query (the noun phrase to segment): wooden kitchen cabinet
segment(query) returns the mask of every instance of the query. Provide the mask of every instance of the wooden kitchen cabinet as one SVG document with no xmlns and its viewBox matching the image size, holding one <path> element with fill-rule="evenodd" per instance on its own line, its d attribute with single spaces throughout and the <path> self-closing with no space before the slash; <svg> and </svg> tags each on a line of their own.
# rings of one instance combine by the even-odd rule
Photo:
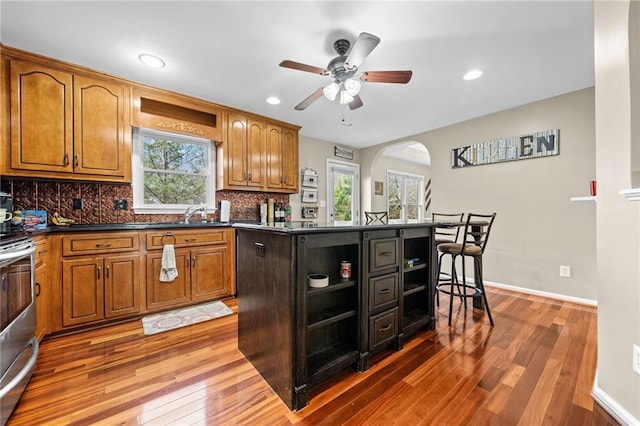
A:
<svg viewBox="0 0 640 426">
<path fill-rule="evenodd" d="M 148 253 L 147 258 L 147 309 L 156 309 L 180 306 L 194 302 L 218 299 L 225 296 L 230 296 L 235 293 L 234 258 L 234 232 L 232 228 L 179 230 L 165 232 L 159 231 L 149 231 L 146 236 Z M 162 251 L 164 244 L 173 244 L 175 248 L 175 256 L 178 275 L 176 279 L 170 282 L 163 282 L 159 279 L 162 266 Z"/>
<path fill-rule="evenodd" d="M 265 123 L 251 119 L 239 113 L 229 113 L 227 117 L 227 132 L 225 166 L 226 185 L 229 189 L 234 188 L 242 189 L 253 188 L 261 188 L 265 186 L 264 170 L 265 160 Z"/>
<path fill-rule="evenodd" d="M 294 193 L 298 191 L 298 129 L 237 112 L 228 112 L 227 117 L 227 139 L 217 147 L 218 162 L 218 186 L 222 189 Z"/>
<path fill-rule="evenodd" d="M 142 257 L 139 252 L 139 236 L 137 232 L 107 232 L 103 233 L 72 233 L 54 238 L 55 247 L 61 253 L 60 268 L 61 293 L 57 302 L 57 308 L 51 310 L 59 315 L 54 322 L 53 331 L 69 327 L 98 323 L 105 320 L 137 314 L 141 312 L 141 289 L 144 276 Z"/>
<path fill-rule="evenodd" d="M 45 235 L 34 238 L 36 244 L 35 261 L 35 283 L 36 325 L 36 338 L 40 341 L 48 332 L 48 323 L 50 304 L 50 288 L 49 277 L 47 273 L 48 253 L 48 245 Z"/>
<path fill-rule="evenodd" d="M 140 312 L 140 274 L 141 262 L 138 255 L 108 255 L 110 256 L 88 257 L 63 261 L 63 326 L 78 325 Z"/>
<path fill-rule="evenodd" d="M 266 148 L 267 170 L 267 190 L 289 190 L 295 192 L 298 190 L 298 138 L 297 131 L 284 127 L 267 124 L 267 144 Z"/>
<path fill-rule="evenodd" d="M 130 130 L 128 122 L 129 88 L 124 84 L 102 77 L 98 74 L 89 76 L 17 59 L 10 59 L 10 137 L 9 160 L 3 166 L 3 175 L 125 182 L 131 182 L 131 151 Z"/>
</svg>

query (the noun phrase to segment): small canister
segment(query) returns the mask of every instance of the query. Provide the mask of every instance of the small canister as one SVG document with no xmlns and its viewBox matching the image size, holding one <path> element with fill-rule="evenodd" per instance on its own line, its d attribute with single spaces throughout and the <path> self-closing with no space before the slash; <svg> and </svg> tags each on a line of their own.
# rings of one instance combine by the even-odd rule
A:
<svg viewBox="0 0 640 426">
<path fill-rule="evenodd" d="M 349 261 L 342 261 L 340 264 L 340 275 L 342 279 L 350 279 L 351 277 L 351 262 Z"/>
</svg>

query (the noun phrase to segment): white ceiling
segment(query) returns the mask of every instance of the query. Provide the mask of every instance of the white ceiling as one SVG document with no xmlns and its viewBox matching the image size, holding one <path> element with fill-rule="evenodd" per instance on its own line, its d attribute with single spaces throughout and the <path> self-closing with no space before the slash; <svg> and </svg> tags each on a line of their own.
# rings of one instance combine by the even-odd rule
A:
<svg viewBox="0 0 640 426">
<path fill-rule="evenodd" d="M 301 135 L 359 148 L 404 137 L 516 106 L 594 85 L 593 42 L 593 3 L 589 1 L 412 1 L 408 2 L 266 1 L 126 1 L 0 1 L 0 39 L 4 45 L 30 51 L 133 80 L 300 125 Z M 278 67 L 281 60 L 287 59 L 324 68 L 336 54 L 332 43 L 341 37 L 353 41 L 361 31 L 380 36 L 381 42 L 360 66 L 360 70 L 414 70 L 409 85 L 364 83 L 360 94 L 365 106 L 354 111 L 322 97 L 304 111 L 296 111 L 293 107 L 313 92 L 331 81 L 329 77 Z M 149 69 L 136 59 L 143 51 L 161 56 L 168 65 L 162 69 Z M 476 81 L 462 81 L 461 76 L 471 68 L 481 68 L 485 75 Z M 264 100 L 272 94 L 283 99 L 280 105 L 269 105 Z"/>
</svg>

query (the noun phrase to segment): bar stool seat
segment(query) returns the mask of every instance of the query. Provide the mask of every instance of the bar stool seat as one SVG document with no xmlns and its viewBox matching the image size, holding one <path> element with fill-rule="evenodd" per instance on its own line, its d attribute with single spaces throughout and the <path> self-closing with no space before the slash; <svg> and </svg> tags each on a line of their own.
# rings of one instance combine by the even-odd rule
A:
<svg viewBox="0 0 640 426">
<path fill-rule="evenodd" d="M 484 304 L 491 326 L 494 324 L 484 287 L 483 278 L 482 258 L 496 213 L 489 215 L 484 215 L 469 213 L 467 217 L 461 243 L 442 243 L 437 246 L 439 263 L 445 255 L 451 255 L 451 269 L 450 280 L 443 281 L 439 280 L 436 285 L 436 293 L 442 292 L 450 295 L 448 324 L 451 326 L 454 296 L 458 296 L 463 300 L 465 309 L 467 308 L 467 297 L 482 297 Z M 474 284 L 467 283 L 465 260 L 466 256 L 472 258 L 474 265 Z M 462 282 L 458 279 L 456 268 L 456 259 L 461 258 L 462 274 Z"/>
<path fill-rule="evenodd" d="M 460 213 L 438 213 L 432 212 L 432 221 L 435 223 L 442 223 L 448 225 L 436 226 L 434 230 L 434 245 L 437 246 L 447 243 L 452 244 L 458 241 L 464 215 L 464 212 Z M 442 281 L 450 281 L 451 277 L 446 273 L 441 272 L 442 255 L 439 253 L 436 266 L 436 283 Z M 436 303 L 439 307 L 439 295 L 436 291 Z"/>
</svg>

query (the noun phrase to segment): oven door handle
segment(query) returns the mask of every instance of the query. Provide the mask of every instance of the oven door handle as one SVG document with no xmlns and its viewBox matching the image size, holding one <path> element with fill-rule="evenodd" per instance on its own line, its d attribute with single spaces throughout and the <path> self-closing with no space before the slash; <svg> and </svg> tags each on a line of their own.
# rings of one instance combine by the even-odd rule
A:
<svg viewBox="0 0 640 426">
<path fill-rule="evenodd" d="M 16 259 L 33 254 L 36 250 L 36 246 L 30 243 L 28 247 L 24 249 L 21 249 L 17 251 L 12 251 L 8 253 L 4 253 L 0 254 L 0 261 Z"/>
<path fill-rule="evenodd" d="M 39 351 L 39 345 L 38 340 L 34 337 L 32 337 L 29 342 L 25 347 L 25 348 L 30 345 L 33 346 L 33 351 L 29 360 L 21 371 L 10 381 L 4 386 L 0 390 L 0 399 L 4 398 L 18 383 L 24 379 L 24 377 L 32 371 L 36 363 Z"/>
</svg>

